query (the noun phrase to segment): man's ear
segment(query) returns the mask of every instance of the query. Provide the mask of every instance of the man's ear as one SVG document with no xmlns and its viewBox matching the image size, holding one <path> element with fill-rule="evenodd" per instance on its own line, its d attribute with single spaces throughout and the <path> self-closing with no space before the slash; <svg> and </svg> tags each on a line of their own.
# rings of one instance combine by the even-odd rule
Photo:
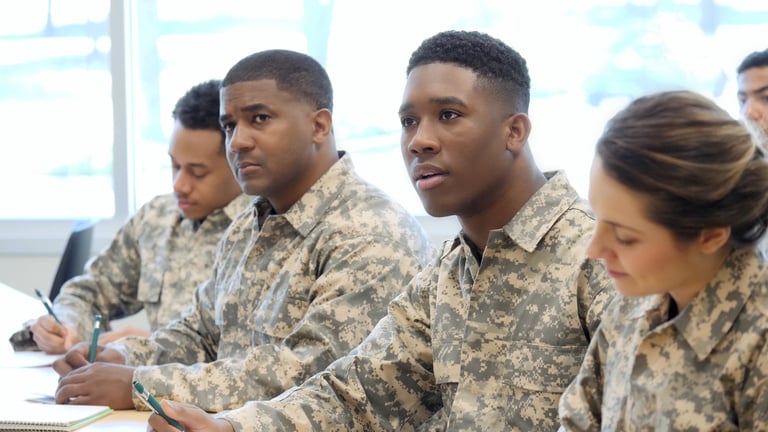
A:
<svg viewBox="0 0 768 432">
<path fill-rule="evenodd" d="M 531 129 L 531 123 L 527 114 L 522 112 L 513 114 L 506 119 L 504 123 L 504 131 L 506 135 L 506 148 L 514 155 L 519 154 L 524 148 L 528 140 Z"/>
<path fill-rule="evenodd" d="M 313 142 L 318 144 L 326 141 L 328 137 L 332 132 L 332 113 L 327 109 L 321 109 L 311 113 L 313 124 Z"/>
<path fill-rule="evenodd" d="M 728 242 L 731 232 L 731 226 L 726 227 L 708 228 L 702 230 L 697 240 L 698 247 L 700 251 L 706 254 L 711 254 L 717 251 Z"/>
</svg>

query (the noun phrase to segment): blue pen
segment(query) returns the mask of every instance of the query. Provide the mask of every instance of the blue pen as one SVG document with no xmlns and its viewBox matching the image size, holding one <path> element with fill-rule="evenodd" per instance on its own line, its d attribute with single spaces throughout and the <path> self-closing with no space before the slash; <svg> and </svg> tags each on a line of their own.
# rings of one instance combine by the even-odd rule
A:
<svg viewBox="0 0 768 432">
<path fill-rule="evenodd" d="M 55 319 L 58 324 L 63 325 L 59 319 L 56 315 L 53 310 L 51 301 L 48 297 L 41 293 L 39 289 L 35 289 L 35 293 L 40 299 L 50 315 Z"/>
<path fill-rule="evenodd" d="M 93 363 L 95 360 L 97 349 L 100 330 L 100 324 L 103 317 L 98 313 L 95 317 L 93 327 L 93 333 L 89 353 L 89 362 Z"/>
<path fill-rule="evenodd" d="M 161 406 L 151 393 L 150 394 L 138 380 L 133 380 L 133 386 L 136 393 L 148 406 L 152 411 L 165 419 L 169 424 L 183 432 L 185 431 L 182 426 L 175 420 L 165 414 Z"/>
</svg>

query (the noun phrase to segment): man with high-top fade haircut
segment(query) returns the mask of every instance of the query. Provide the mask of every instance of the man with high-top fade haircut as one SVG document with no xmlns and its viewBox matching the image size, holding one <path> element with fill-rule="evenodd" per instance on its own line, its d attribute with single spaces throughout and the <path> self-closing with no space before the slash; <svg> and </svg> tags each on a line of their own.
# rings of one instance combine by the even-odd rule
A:
<svg viewBox="0 0 768 432">
<path fill-rule="evenodd" d="M 446 242 L 439 256 L 389 304 L 388 313 L 360 346 L 296 388 L 270 401 L 251 402 L 239 409 L 211 417 L 197 408 L 182 404 L 164 404 L 168 413 L 190 431 L 261 431 L 306 430 L 322 431 L 437 430 L 476 431 L 555 431 L 558 425 L 557 406 L 561 393 L 577 373 L 590 340 L 614 291 L 599 263 L 586 258 L 586 246 L 594 226 L 594 217 L 561 172 L 540 172 L 527 145 L 531 125 L 528 117 L 529 79 L 524 58 L 504 43 L 483 33 L 450 31 L 429 38 L 411 55 L 400 113 L 402 128 L 401 148 L 408 173 L 427 211 L 434 216 L 457 215 L 462 229 L 454 240 Z M 172 431 L 160 416 L 151 415 L 149 422 L 155 430 Z"/>
<path fill-rule="evenodd" d="M 253 207 L 235 220 L 221 242 L 210 279 L 198 289 L 191 307 L 178 319 L 146 339 L 123 339 L 100 350 L 93 365 L 84 360 L 89 347 L 77 346 L 53 366 L 62 376 L 56 395 L 57 403 L 106 404 L 114 408 L 145 408 L 139 397 L 132 397 L 131 380 L 137 379 L 158 398 L 194 403 L 211 412 L 235 408 L 250 400 L 269 399 L 300 383 L 358 345 L 385 314 L 388 301 L 401 291 L 404 281 L 412 279 L 433 254 L 425 233 L 417 221 L 392 199 L 357 176 L 349 155 L 337 151 L 333 134 L 331 82 L 322 66 L 309 56 L 286 50 L 269 50 L 250 55 L 233 66 L 222 81 L 220 122 L 224 131 L 228 160 L 244 192 L 257 197 Z"/>
</svg>

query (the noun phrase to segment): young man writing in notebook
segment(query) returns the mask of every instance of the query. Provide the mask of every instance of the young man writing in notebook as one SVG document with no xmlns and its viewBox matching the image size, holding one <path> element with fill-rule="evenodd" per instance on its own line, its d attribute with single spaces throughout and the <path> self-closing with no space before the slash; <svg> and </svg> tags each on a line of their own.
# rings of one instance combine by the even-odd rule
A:
<svg viewBox="0 0 768 432">
<path fill-rule="evenodd" d="M 59 403 L 107 404 L 114 408 L 144 407 L 140 400 L 131 394 L 131 380 L 137 379 L 159 399 L 190 401 L 212 412 L 237 407 L 249 400 L 270 398 L 303 381 L 358 344 L 386 312 L 386 304 L 431 256 L 432 249 L 419 223 L 400 206 L 356 175 L 348 154 L 337 152 L 333 132 L 331 83 L 323 67 L 309 56 L 280 49 L 251 54 L 231 68 L 222 82 L 220 122 L 226 134 L 227 157 L 244 192 L 258 197 L 253 208 L 234 221 L 220 244 L 211 277 L 196 292 L 193 305 L 178 319 L 145 339 L 127 338 L 107 346 L 91 365 L 85 359 L 88 346 L 78 345 L 53 366 L 62 376 L 55 398 Z"/>
<path fill-rule="evenodd" d="M 391 302 L 387 314 L 360 346 L 299 386 L 270 401 L 251 402 L 216 419 L 194 407 L 180 403 L 163 405 L 167 412 L 189 431 L 358 430 L 511 430 L 536 431 L 557 429 L 557 404 L 561 393 L 578 371 L 587 346 L 614 291 L 599 262 L 586 258 L 585 250 L 595 221 L 562 172 L 540 172 L 527 145 L 531 124 L 527 114 L 530 82 L 524 58 L 503 42 L 482 33 L 448 31 L 429 38 L 412 54 L 407 70 L 407 81 L 400 110 L 402 154 L 412 181 L 427 211 L 434 216 L 458 215 L 462 230 L 453 241 L 446 242 L 440 255 Z M 150 425 L 157 430 L 171 430 L 162 417 L 150 416 Z"/>
</svg>

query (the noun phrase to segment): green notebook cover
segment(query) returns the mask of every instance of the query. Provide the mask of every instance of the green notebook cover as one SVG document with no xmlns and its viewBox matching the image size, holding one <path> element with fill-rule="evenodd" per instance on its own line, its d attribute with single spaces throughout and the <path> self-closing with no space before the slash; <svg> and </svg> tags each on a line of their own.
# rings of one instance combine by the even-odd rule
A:
<svg viewBox="0 0 768 432">
<path fill-rule="evenodd" d="M 111 413 L 112 409 L 106 406 L 45 404 L 31 403 L 20 403 L 0 406 L 0 431 L 61 431 L 66 432 L 73 431 Z"/>
</svg>

